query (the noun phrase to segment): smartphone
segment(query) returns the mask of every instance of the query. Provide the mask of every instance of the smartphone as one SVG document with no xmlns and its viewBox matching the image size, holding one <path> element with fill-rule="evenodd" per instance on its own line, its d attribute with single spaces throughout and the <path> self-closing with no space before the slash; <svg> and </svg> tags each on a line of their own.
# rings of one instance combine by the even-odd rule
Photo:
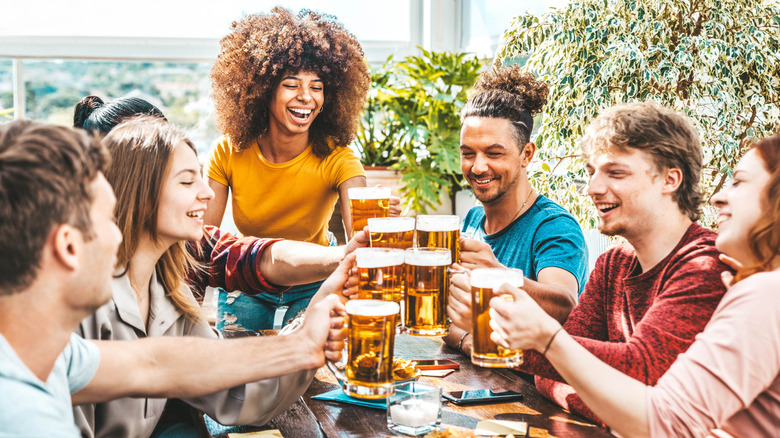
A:
<svg viewBox="0 0 780 438">
<path fill-rule="evenodd" d="M 423 370 L 450 369 L 459 370 L 459 364 L 453 360 L 447 359 L 436 359 L 434 360 L 415 360 L 418 369 Z"/>
<path fill-rule="evenodd" d="M 523 394 L 513 391 L 494 392 L 494 391 L 487 389 L 480 389 L 478 390 L 472 390 L 448 392 L 443 393 L 443 397 L 452 403 L 457 405 L 483 403 L 487 403 L 506 402 L 522 400 L 523 398 Z"/>
</svg>

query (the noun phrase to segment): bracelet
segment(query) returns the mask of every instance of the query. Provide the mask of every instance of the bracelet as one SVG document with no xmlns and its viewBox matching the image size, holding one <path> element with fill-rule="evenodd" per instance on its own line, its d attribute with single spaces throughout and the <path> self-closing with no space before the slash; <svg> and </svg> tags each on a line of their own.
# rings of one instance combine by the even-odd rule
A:
<svg viewBox="0 0 780 438">
<path fill-rule="evenodd" d="M 558 330 L 556 330 L 554 334 L 551 337 L 542 353 L 543 357 L 547 352 L 553 341 L 557 335 L 563 328 L 561 325 Z"/>
<path fill-rule="evenodd" d="M 458 344 L 458 350 L 463 351 L 462 348 L 463 342 L 465 339 L 465 338 L 471 333 L 467 332 L 463 334 L 463 335 L 460 339 L 459 343 Z"/>
</svg>

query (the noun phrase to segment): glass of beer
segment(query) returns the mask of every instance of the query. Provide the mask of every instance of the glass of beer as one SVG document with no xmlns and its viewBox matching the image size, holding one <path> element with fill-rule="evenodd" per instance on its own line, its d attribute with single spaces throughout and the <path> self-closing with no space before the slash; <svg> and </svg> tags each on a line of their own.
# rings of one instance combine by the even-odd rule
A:
<svg viewBox="0 0 780 438">
<path fill-rule="evenodd" d="M 451 263 L 455 263 L 460 261 L 459 235 L 460 223 L 460 218 L 455 215 L 418 215 L 416 221 L 416 226 L 417 234 L 416 239 L 418 247 L 431 247 L 448 248 L 451 252 Z"/>
<path fill-rule="evenodd" d="M 370 234 L 370 243 L 371 247 L 382 248 L 391 248 L 406 249 L 414 246 L 414 241 L 415 219 L 410 217 L 387 217 L 385 218 L 371 218 L 367 220 Z"/>
<path fill-rule="evenodd" d="M 345 394 L 355 397 L 369 399 L 383 398 L 394 393 L 394 382 L 392 374 L 392 363 L 394 346 L 395 330 L 400 307 L 398 303 L 387 301 L 355 299 L 347 301 L 346 308 L 348 330 L 346 364 L 326 363 L 340 383 Z"/>
<path fill-rule="evenodd" d="M 357 248 L 355 251 L 359 282 L 358 298 L 400 302 L 402 298 L 404 278 L 404 266 L 405 254 L 403 250 L 390 248 Z"/>
<path fill-rule="evenodd" d="M 443 248 L 412 248 L 406 250 L 405 257 L 406 268 L 404 318 L 405 332 L 413 335 L 428 336 L 441 336 L 449 333 L 449 323 L 446 312 L 446 307 L 449 290 L 449 266 L 451 262 L 450 250 Z"/>
<path fill-rule="evenodd" d="M 367 219 L 378 217 L 388 217 L 389 213 L 389 200 L 392 190 L 388 187 L 353 187 L 348 189 L 348 193 L 352 223 L 352 236 L 357 232 L 362 231 L 367 224 Z"/>
<path fill-rule="evenodd" d="M 489 302 L 497 294 L 493 291 L 503 284 L 507 284 L 520 288 L 524 283 L 524 277 L 521 270 L 508 268 L 478 268 L 471 271 L 470 277 L 472 292 L 472 322 L 473 346 L 471 358 L 473 364 L 484 367 L 496 368 L 517 367 L 523 363 L 523 350 L 509 350 L 498 345 L 489 338 L 493 331 L 490 325 Z M 511 294 L 503 296 L 511 299 Z"/>
</svg>

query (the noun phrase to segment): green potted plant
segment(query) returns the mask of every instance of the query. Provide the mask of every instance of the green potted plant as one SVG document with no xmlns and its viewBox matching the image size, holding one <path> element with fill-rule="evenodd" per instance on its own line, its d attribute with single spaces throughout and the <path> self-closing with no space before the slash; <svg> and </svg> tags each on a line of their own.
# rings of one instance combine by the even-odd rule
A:
<svg viewBox="0 0 780 438">
<path fill-rule="evenodd" d="M 445 195 L 454 201 L 455 193 L 465 185 L 460 170 L 459 147 L 460 111 L 467 99 L 467 92 L 473 85 L 485 61 L 471 54 L 465 53 L 431 52 L 421 49 L 421 55 L 405 57 L 402 61 L 386 64 L 383 71 L 387 74 L 381 77 L 383 86 L 378 87 L 376 98 L 378 105 L 382 107 L 387 134 L 384 138 L 391 138 L 397 150 L 391 157 L 398 162 L 390 164 L 390 168 L 399 170 L 401 174 L 401 185 L 400 192 L 405 208 L 424 213 L 437 206 Z"/>
</svg>

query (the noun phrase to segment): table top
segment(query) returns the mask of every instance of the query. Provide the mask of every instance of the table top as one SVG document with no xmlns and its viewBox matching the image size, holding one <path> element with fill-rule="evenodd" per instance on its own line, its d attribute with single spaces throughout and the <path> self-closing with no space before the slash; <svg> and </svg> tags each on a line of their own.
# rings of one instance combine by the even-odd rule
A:
<svg viewBox="0 0 780 438">
<path fill-rule="evenodd" d="M 576 415 L 569 413 L 540 395 L 534 386 L 515 373 L 504 369 L 487 369 L 472 365 L 468 357 L 444 344 L 439 338 L 432 338 L 398 335 L 395 344 L 395 357 L 407 359 L 452 359 L 460 364 L 460 369 L 443 378 L 422 376 L 419 381 L 443 387 L 444 392 L 474 389 L 513 390 L 524 394 L 522 402 L 501 403 L 482 405 L 458 406 L 444 402 L 442 410 L 442 428 L 474 429 L 480 420 L 491 419 L 528 422 L 530 437 L 607 437 L 612 436 L 605 430 Z M 279 429 L 285 437 L 385 437 L 397 436 L 386 428 L 386 411 L 341 403 L 316 400 L 311 398 L 339 387 L 337 382 L 328 369 L 324 367 L 318 370 L 312 383 L 302 398 L 289 409 L 272 420 L 265 428 Z"/>
</svg>

